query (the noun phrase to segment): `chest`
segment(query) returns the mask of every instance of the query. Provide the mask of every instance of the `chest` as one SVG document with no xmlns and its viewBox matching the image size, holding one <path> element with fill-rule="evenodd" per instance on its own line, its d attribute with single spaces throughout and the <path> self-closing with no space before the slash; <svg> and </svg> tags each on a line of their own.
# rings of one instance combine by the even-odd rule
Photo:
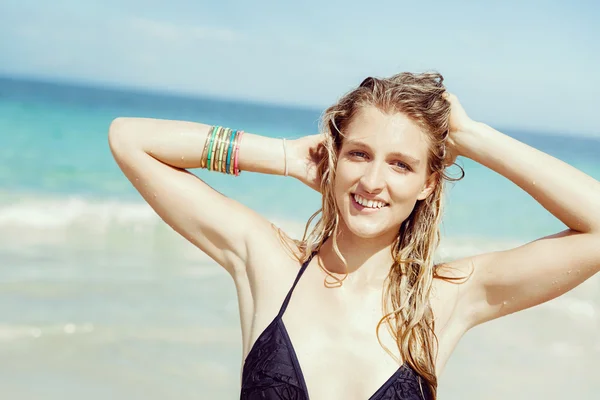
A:
<svg viewBox="0 0 600 400">
<path fill-rule="evenodd" d="M 385 323 L 381 324 L 377 333 L 377 327 L 382 317 L 382 290 L 364 291 L 359 294 L 339 289 L 324 288 L 322 274 L 307 270 L 295 288 L 278 321 L 276 329 L 271 324 L 267 335 L 261 335 L 268 322 L 255 317 L 253 326 L 259 349 L 252 354 L 254 362 L 267 370 L 266 374 L 289 369 L 286 380 L 295 381 L 311 400 L 338 398 L 363 400 L 379 398 L 373 396 L 404 378 L 413 393 L 419 393 L 418 386 L 421 382 L 416 374 L 407 372 L 406 365 L 400 366 L 397 345 Z M 259 315 L 274 315 L 280 303 L 259 307 Z M 288 353 L 282 360 L 272 356 L 279 353 Z M 448 341 L 442 337 L 440 343 L 442 347 L 448 347 Z M 397 358 L 396 360 L 386 352 L 386 348 Z M 442 332 L 436 328 L 439 340 Z M 274 364 L 268 364 L 275 359 Z"/>
<path fill-rule="evenodd" d="M 304 383 L 311 399 L 330 399 L 337 398 L 367 400 L 391 380 L 399 369 L 399 364 L 387 354 L 378 341 L 375 332 L 376 323 L 368 325 L 373 329 L 366 329 L 361 325 L 357 326 L 346 324 L 329 325 L 332 320 L 327 321 L 310 318 L 307 314 L 301 319 L 290 316 L 282 320 L 293 347 L 299 368 L 302 372 Z M 385 328 L 381 328 L 379 337 L 392 351 L 396 348 Z"/>
<path fill-rule="evenodd" d="M 381 291 L 364 292 L 357 296 L 339 289 L 324 288 L 314 291 L 315 286 L 323 282 L 321 276 L 306 275 L 296 288 L 282 318 L 282 323 L 294 350 L 298 365 L 311 400 L 338 398 L 364 400 L 372 397 L 398 378 L 400 364 L 386 352 L 385 346 L 398 358 L 397 346 L 386 325 L 382 323 L 377 334 L 377 327 L 382 317 L 381 306 Z"/>
</svg>

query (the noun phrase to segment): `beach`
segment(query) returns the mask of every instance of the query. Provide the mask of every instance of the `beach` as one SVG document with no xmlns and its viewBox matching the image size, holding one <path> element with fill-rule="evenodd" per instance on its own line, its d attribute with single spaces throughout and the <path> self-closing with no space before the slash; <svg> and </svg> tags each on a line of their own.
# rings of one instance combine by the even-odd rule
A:
<svg viewBox="0 0 600 400">
<path fill-rule="evenodd" d="M 238 399 L 241 362 L 241 335 L 233 280 L 210 259 L 167 227 L 140 197 L 115 164 L 108 147 L 107 130 L 112 119 L 123 116 L 181 119 L 228 126 L 264 135 L 291 139 L 316 132 L 320 111 L 204 98 L 175 97 L 162 94 L 75 86 L 0 78 L 0 175 L 0 391 L 5 399 L 195 399 Z M 479 326 L 466 334 L 448 363 L 439 383 L 439 399 L 462 400 L 596 398 L 600 388 L 600 276 L 595 276 L 576 289 L 543 305 Z M 471 160 L 459 159 L 466 173 L 464 180 L 449 186 L 438 260 L 449 260 L 492 250 L 507 249 L 565 229 L 563 225 L 514 184 Z M 195 174 L 224 194 L 247 205 L 298 238 L 311 214 L 320 207 L 320 195 L 290 178 L 243 173 L 237 178 L 195 170 Z M 530 132 L 504 131 L 600 179 L 600 139 Z"/>
</svg>

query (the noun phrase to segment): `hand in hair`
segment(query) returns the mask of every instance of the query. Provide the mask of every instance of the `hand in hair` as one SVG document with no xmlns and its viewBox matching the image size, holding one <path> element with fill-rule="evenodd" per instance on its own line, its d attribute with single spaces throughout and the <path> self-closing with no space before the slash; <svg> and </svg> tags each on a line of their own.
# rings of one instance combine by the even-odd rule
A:
<svg viewBox="0 0 600 400">
<path fill-rule="evenodd" d="M 448 165 L 453 164 L 458 156 L 466 156 L 465 145 L 466 147 L 466 137 L 471 129 L 478 124 L 478 123 L 469 117 L 455 94 L 447 92 L 443 95 L 451 103 L 451 109 L 449 121 L 449 125 L 448 148 L 451 155 L 449 158 Z"/>
<path fill-rule="evenodd" d="M 322 145 L 324 137 L 321 133 L 300 138 L 289 142 L 290 146 L 289 175 L 299 180 L 316 191 L 320 191 L 320 180 L 318 177 L 318 165 L 326 156 L 326 148 Z"/>
</svg>

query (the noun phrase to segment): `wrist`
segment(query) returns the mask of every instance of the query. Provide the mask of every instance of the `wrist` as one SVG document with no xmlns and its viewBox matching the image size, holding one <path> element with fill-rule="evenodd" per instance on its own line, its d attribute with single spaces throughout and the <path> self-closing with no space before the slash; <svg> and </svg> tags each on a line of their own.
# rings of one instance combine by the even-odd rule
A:
<svg viewBox="0 0 600 400">
<path fill-rule="evenodd" d="M 474 152 L 481 140 L 485 140 L 485 138 L 489 133 L 490 127 L 484 123 L 474 121 L 470 121 L 469 123 L 464 125 L 460 130 L 458 130 L 451 135 L 452 142 L 459 155 L 470 158 L 472 158 Z"/>
<path fill-rule="evenodd" d="M 288 176 L 298 179 L 301 175 L 300 173 L 301 165 L 301 161 L 299 145 L 297 139 L 292 140 L 286 140 L 286 159 L 288 172 Z"/>
</svg>

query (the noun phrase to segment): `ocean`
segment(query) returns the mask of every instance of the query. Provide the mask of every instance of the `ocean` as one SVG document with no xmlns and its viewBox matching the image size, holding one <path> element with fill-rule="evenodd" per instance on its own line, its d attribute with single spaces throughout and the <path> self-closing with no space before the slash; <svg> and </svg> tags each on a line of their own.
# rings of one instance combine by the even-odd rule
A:
<svg viewBox="0 0 600 400">
<path fill-rule="evenodd" d="M 90 87 L 0 77 L 0 392 L 4 399 L 210 399 L 238 399 L 241 362 L 241 339 L 234 284 L 227 274 L 163 223 L 130 185 L 113 160 L 107 142 L 108 126 L 114 117 L 129 116 L 188 120 L 234 127 L 273 137 L 295 138 L 316 132 L 321 111 L 209 98 L 197 98 L 122 89 Z M 440 379 L 439 399 L 461 400 L 597 398 L 600 388 L 600 276 L 595 276 L 568 294 L 540 306 L 485 324 L 465 334 Z M 566 228 L 517 186 L 487 168 L 466 159 L 458 159 L 467 174 L 463 180 L 449 187 L 439 259 L 451 259 L 486 251 L 510 248 Z M 293 179 L 246 173 L 237 178 L 196 170 L 192 171 L 221 192 L 251 207 L 296 236 L 301 235 L 306 220 L 320 205 L 319 195 Z M 600 180 L 600 139 L 511 131 L 504 132 L 567 162 Z"/>
</svg>

